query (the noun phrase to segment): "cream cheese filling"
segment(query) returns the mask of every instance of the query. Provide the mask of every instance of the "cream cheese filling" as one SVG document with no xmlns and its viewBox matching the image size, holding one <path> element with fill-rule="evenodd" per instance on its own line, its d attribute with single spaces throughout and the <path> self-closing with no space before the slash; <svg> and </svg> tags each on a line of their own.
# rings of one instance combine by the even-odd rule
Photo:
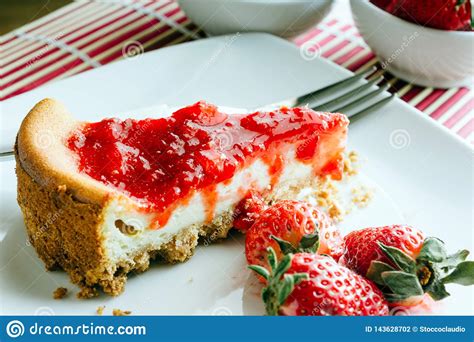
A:
<svg viewBox="0 0 474 342">
<path fill-rule="evenodd" d="M 206 205 L 201 193 L 196 192 L 186 205 L 179 206 L 174 210 L 165 226 L 158 229 L 153 229 L 154 217 L 153 213 L 147 213 L 139 210 L 134 202 L 124 196 L 115 196 L 108 204 L 105 210 L 104 220 L 101 229 L 103 240 L 103 246 L 108 258 L 111 263 L 129 259 L 132 256 L 143 250 L 157 249 L 164 243 L 169 241 L 183 230 L 194 224 L 204 224 L 206 220 Z M 267 165 L 260 159 L 256 159 L 252 164 L 236 173 L 230 182 L 218 184 L 217 188 L 218 200 L 212 217 L 216 217 L 234 208 L 248 190 L 253 189 L 261 190 L 269 188 L 271 183 L 271 176 Z M 282 191 L 313 177 L 313 169 L 311 165 L 300 162 L 296 159 L 294 150 L 289 150 L 284 156 L 284 168 L 273 190 Z"/>
</svg>

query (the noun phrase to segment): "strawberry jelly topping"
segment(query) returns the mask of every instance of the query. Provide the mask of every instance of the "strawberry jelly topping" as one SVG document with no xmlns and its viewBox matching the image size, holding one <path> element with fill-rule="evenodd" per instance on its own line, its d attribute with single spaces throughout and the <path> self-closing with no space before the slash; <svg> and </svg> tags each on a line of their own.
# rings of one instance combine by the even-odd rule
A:
<svg viewBox="0 0 474 342">
<path fill-rule="evenodd" d="M 236 206 L 234 210 L 233 216 L 234 218 L 233 223 L 233 227 L 245 233 L 249 230 L 255 221 L 260 215 L 267 207 L 267 205 L 263 198 L 261 193 L 252 189 L 245 196 Z"/>
<path fill-rule="evenodd" d="M 210 209 L 209 219 L 212 218 L 212 209 L 216 203 L 215 185 L 220 182 L 229 181 L 237 171 L 256 158 L 261 158 L 267 163 L 274 183 L 283 166 L 281 155 L 282 142 L 296 144 L 296 157 L 303 162 L 311 162 L 317 151 L 317 146 L 320 138 L 337 126 L 346 126 L 348 122 L 345 116 L 325 113 L 318 113 L 306 108 L 282 108 L 276 111 L 229 115 L 219 112 L 216 106 L 203 102 L 199 102 L 193 105 L 176 111 L 171 117 L 156 119 L 132 120 L 106 119 L 96 123 L 88 123 L 72 133 L 67 143 L 68 147 L 78 155 L 78 169 L 99 181 L 141 201 L 150 210 L 158 212 L 169 212 L 158 221 L 160 226 L 166 223 L 169 214 L 178 202 L 185 203 L 196 190 L 203 190 L 205 202 Z"/>
</svg>

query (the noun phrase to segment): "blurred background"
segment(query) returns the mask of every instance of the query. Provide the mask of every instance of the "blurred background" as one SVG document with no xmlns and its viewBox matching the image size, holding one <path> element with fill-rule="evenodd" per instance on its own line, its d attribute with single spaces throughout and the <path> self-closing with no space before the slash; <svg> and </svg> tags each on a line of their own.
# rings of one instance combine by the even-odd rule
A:
<svg viewBox="0 0 474 342">
<path fill-rule="evenodd" d="M 3 34 L 37 19 L 63 6 L 72 2 L 72 0 L 48 0 L 44 1 L 32 0 L 2 0 L 0 3 L 0 35 Z"/>
<path fill-rule="evenodd" d="M 0 102 L 52 81 L 67 77 L 125 58 L 130 58 L 151 50 L 217 35 L 243 33 L 248 31 L 267 32 L 287 39 L 299 48 L 301 56 L 309 61 L 316 58 L 324 58 L 355 72 L 376 66 L 390 87 L 389 91 L 461 133 L 467 123 L 464 114 L 473 110 L 474 82 L 474 34 L 471 27 L 472 13 L 471 0 L 464 0 L 461 6 L 454 0 L 263 0 L 0 0 L 0 57 L 3 70 L 0 79 Z"/>
</svg>

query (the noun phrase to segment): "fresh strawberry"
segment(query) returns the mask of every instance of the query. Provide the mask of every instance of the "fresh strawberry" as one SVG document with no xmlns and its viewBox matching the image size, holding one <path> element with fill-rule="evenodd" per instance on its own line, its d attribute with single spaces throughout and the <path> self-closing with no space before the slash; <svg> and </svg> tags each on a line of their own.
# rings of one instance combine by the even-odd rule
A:
<svg viewBox="0 0 474 342">
<path fill-rule="evenodd" d="M 399 2 L 399 0 L 371 0 L 371 4 L 372 3 L 378 7 L 392 14 L 393 14 Z"/>
<path fill-rule="evenodd" d="M 279 263 L 275 251 L 269 247 L 268 261 L 271 268 L 270 272 L 265 268 L 258 265 L 248 266 L 267 281 L 267 286 L 262 290 L 262 295 L 268 315 L 309 315 L 313 316 L 342 315 L 352 316 L 359 315 L 388 315 L 389 311 L 387 303 L 382 293 L 371 281 L 340 265 L 332 258 L 324 255 L 309 253 L 286 254 Z"/>
<path fill-rule="evenodd" d="M 381 250 L 378 245 L 379 242 L 389 246 L 395 247 L 400 249 L 412 259 L 416 259 L 421 249 L 425 237 L 422 232 L 406 225 L 394 225 L 374 228 L 367 228 L 351 232 L 343 238 L 342 247 L 342 253 L 340 263 L 362 275 L 366 274 L 373 260 L 390 263 L 390 260 Z"/>
<path fill-rule="evenodd" d="M 237 205 L 235 210 L 234 215 L 233 227 L 239 230 L 244 233 L 248 231 L 255 221 L 264 210 L 268 207 L 262 196 L 260 192 L 255 191 L 251 190 Z"/>
<path fill-rule="evenodd" d="M 471 5 L 470 0 L 371 0 L 375 5 L 396 16 L 411 22 L 428 27 L 446 30 L 471 30 Z"/>
<path fill-rule="evenodd" d="M 310 204 L 306 202 L 289 200 L 282 200 L 271 206 L 262 213 L 247 233 L 245 250 L 248 263 L 255 264 L 266 267 L 267 248 L 272 247 L 276 252 L 278 259 L 284 253 L 301 251 L 310 252 L 317 252 L 321 254 L 337 254 L 341 239 L 339 230 L 331 224 L 326 214 Z M 282 251 L 278 243 L 271 236 L 290 242 L 286 244 L 286 250 Z"/>
<path fill-rule="evenodd" d="M 382 290 L 392 306 L 407 304 L 407 306 L 416 305 L 423 297 L 424 293 L 428 294 L 435 300 L 440 300 L 450 295 L 445 288 L 445 284 L 454 283 L 465 285 L 474 285 L 474 262 L 465 260 L 469 253 L 466 249 L 448 256 L 443 241 L 432 237 L 425 238 L 423 233 L 408 225 L 393 225 L 374 228 L 367 228 L 352 232 L 344 237 L 342 245 L 342 255 L 339 262 L 350 269 L 374 281 Z"/>
</svg>

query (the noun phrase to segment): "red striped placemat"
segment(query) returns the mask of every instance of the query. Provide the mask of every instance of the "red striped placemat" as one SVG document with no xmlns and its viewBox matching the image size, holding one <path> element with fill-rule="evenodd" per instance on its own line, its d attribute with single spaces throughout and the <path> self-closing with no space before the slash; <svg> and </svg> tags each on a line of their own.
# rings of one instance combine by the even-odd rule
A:
<svg viewBox="0 0 474 342">
<path fill-rule="evenodd" d="M 117 2 L 95 1 L 78 1 L 5 35 L 0 38 L 0 100 L 4 100 L 25 92 L 51 81 L 63 78 L 136 54 L 166 46 L 204 37 L 203 33 L 189 20 L 179 8 L 176 2 L 171 0 L 125 0 Z M 464 88 L 438 89 L 415 86 L 388 75 L 386 81 L 391 84 L 390 92 L 397 92 L 400 97 L 469 141 L 474 144 L 474 91 Z M 347 68 L 353 71 L 362 70 L 378 63 L 376 58 L 362 39 L 352 21 L 347 19 L 341 20 L 335 12 L 315 28 L 294 39 L 295 44 Z"/>
<path fill-rule="evenodd" d="M 192 39 L 203 37 L 198 31 L 197 27 L 189 21 L 174 1 L 166 0 L 156 1 L 134 1 L 112 2 L 92 1 L 72 3 L 53 13 L 4 36 L 0 45 L 0 70 L 1 76 L 0 99 L 4 100 L 37 87 L 52 80 L 64 78 L 131 55 Z"/>
</svg>

